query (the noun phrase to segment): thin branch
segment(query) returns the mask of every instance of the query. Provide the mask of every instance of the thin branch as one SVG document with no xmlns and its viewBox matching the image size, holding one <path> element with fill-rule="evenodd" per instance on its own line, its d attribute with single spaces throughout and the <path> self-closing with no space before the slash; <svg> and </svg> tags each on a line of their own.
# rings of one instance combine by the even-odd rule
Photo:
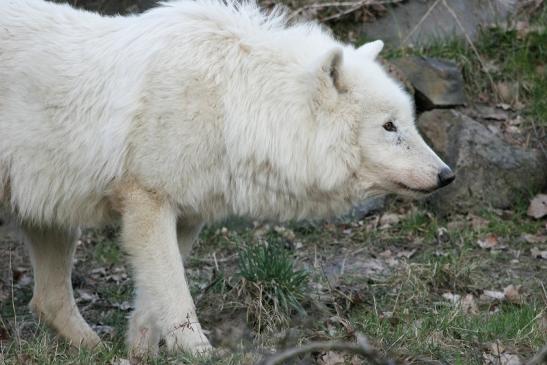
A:
<svg viewBox="0 0 547 365">
<path fill-rule="evenodd" d="M 259 363 L 262 365 L 276 365 L 295 357 L 303 354 L 321 351 L 331 351 L 331 350 L 348 352 L 360 355 L 374 365 L 395 365 L 395 361 L 385 358 L 375 349 L 371 347 L 367 339 L 361 335 L 356 335 L 357 343 L 343 342 L 314 342 L 298 347 L 294 347 L 273 355 Z"/>
<path fill-rule="evenodd" d="M 401 43 L 401 47 L 409 40 L 420 27 L 423 23 L 429 16 L 433 10 L 438 4 L 441 0 L 436 0 L 428 9 L 417 24 L 415 25 L 409 34 L 405 37 Z"/>
<path fill-rule="evenodd" d="M 475 54 L 480 64 L 482 69 L 486 74 L 490 82 L 492 89 L 497 97 L 495 85 L 492 77 L 490 73 L 487 68 L 485 63 L 466 30 L 455 11 L 451 8 L 445 0 L 443 0 L 443 4 L 455 20 L 458 26 L 459 26 L 471 48 Z"/>
<path fill-rule="evenodd" d="M 369 5 L 373 5 L 394 4 L 402 2 L 404 0 L 363 0 L 359 1 L 346 1 L 336 2 L 316 3 L 305 5 L 299 8 L 292 12 L 288 18 L 290 20 L 297 16 L 306 10 L 313 9 L 343 8 L 349 7 L 349 9 L 344 10 L 335 14 L 331 16 L 319 19 L 321 21 L 328 21 L 338 19 L 353 12 L 358 10 L 363 7 Z"/>
</svg>

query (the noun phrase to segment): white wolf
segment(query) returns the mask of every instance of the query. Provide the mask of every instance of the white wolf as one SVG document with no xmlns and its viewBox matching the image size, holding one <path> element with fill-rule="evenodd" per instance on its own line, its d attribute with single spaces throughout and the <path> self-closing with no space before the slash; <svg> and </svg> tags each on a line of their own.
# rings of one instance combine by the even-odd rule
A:
<svg viewBox="0 0 547 365">
<path fill-rule="evenodd" d="M 427 193 L 453 180 L 453 173 L 424 142 L 414 127 L 412 101 L 374 60 L 384 45 L 379 40 L 358 48 L 335 41 L 327 32 L 312 24 L 287 25 L 282 14 L 265 15 L 255 4 L 218 3 L 211 0 L 170 2 L 139 16 L 107 17 L 40 0 L 0 0 L 0 198 L 18 218 L 27 239 L 36 280 L 31 309 L 75 345 L 93 346 L 101 342 L 77 310 L 71 286 L 71 265 L 80 226 L 96 226 L 121 217 L 123 247 L 129 254 L 136 285 L 135 310 L 129 323 L 128 342 L 133 353 L 154 353 L 163 337 L 169 350 L 206 351 L 210 346 L 199 325 L 182 264 L 203 224 L 233 214 L 278 220 L 311 218 L 340 213 L 368 196 L 392 192 L 415 196 Z"/>
</svg>

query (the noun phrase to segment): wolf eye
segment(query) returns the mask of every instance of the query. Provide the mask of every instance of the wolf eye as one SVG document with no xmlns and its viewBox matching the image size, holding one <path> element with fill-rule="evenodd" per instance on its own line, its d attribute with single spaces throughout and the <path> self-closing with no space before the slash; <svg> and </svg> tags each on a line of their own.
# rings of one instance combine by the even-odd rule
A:
<svg viewBox="0 0 547 365">
<path fill-rule="evenodd" d="M 396 132 L 397 130 L 396 126 L 392 123 L 394 122 L 389 121 L 384 124 L 383 127 L 386 131 L 392 132 Z"/>
</svg>

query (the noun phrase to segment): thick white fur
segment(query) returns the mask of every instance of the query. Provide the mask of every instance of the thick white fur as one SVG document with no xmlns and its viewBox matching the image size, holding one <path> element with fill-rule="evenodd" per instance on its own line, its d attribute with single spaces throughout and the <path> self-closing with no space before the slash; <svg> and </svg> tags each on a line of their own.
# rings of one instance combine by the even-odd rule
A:
<svg viewBox="0 0 547 365">
<path fill-rule="evenodd" d="M 318 217 L 339 213 L 368 196 L 392 192 L 411 194 L 436 187 L 438 171 L 445 166 L 416 133 L 410 99 L 374 59 L 382 48 L 382 42 L 372 42 L 358 49 L 339 43 L 315 24 L 286 25 L 282 15 L 265 16 L 254 4 L 223 4 L 212 1 L 174 1 L 139 16 L 110 18 L 39 0 L 0 0 L 0 195 L 22 222 L 32 232 L 41 231 L 49 243 L 56 232 L 105 223 L 122 213 L 124 247 L 130 252 L 137 285 L 136 311 L 131 320 L 128 337 L 133 352 L 154 352 L 162 336 L 170 349 L 205 350 L 209 345 L 200 328 L 187 286 L 179 251 L 186 255 L 203 222 L 209 222 L 233 214 L 280 220 Z M 38 277 L 38 287 L 32 303 L 49 303 L 43 317 L 55 327 L 68 327 L 61 333 L 74 342 L 92 345 L 98 341 L 75 309 L 59 317 L 55 311 L 74 306 L 70 285 L 41 284 Z M 70 275 L 73 236 L 57 240 L 67 247 L 61 275 Z M 37 276 L 56 260 L 45 253 L 33 256 Z M 42 243 L 41 235 L 29 234 L 31 251 Z M 397 132 L 388 132 L 381 126 L 391 120 L 397 127 Z M 177 218 L 180 246 L 177 250 Z"/>
</svg>

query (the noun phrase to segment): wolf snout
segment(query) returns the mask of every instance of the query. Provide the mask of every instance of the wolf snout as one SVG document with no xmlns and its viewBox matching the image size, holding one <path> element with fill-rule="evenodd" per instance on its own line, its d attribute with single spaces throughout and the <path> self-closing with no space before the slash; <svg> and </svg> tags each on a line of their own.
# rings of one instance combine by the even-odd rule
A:
<svg viewBox="0 0 547 365">
<path fill-rule="evenodd" d="M 450 184 L 451 183 L 455 180 L 455 175 L 453 171 L 449 168 L 447 167 L 443 167 L 438 174 L 438 188 L 440 188 Z"/>
</svg>

